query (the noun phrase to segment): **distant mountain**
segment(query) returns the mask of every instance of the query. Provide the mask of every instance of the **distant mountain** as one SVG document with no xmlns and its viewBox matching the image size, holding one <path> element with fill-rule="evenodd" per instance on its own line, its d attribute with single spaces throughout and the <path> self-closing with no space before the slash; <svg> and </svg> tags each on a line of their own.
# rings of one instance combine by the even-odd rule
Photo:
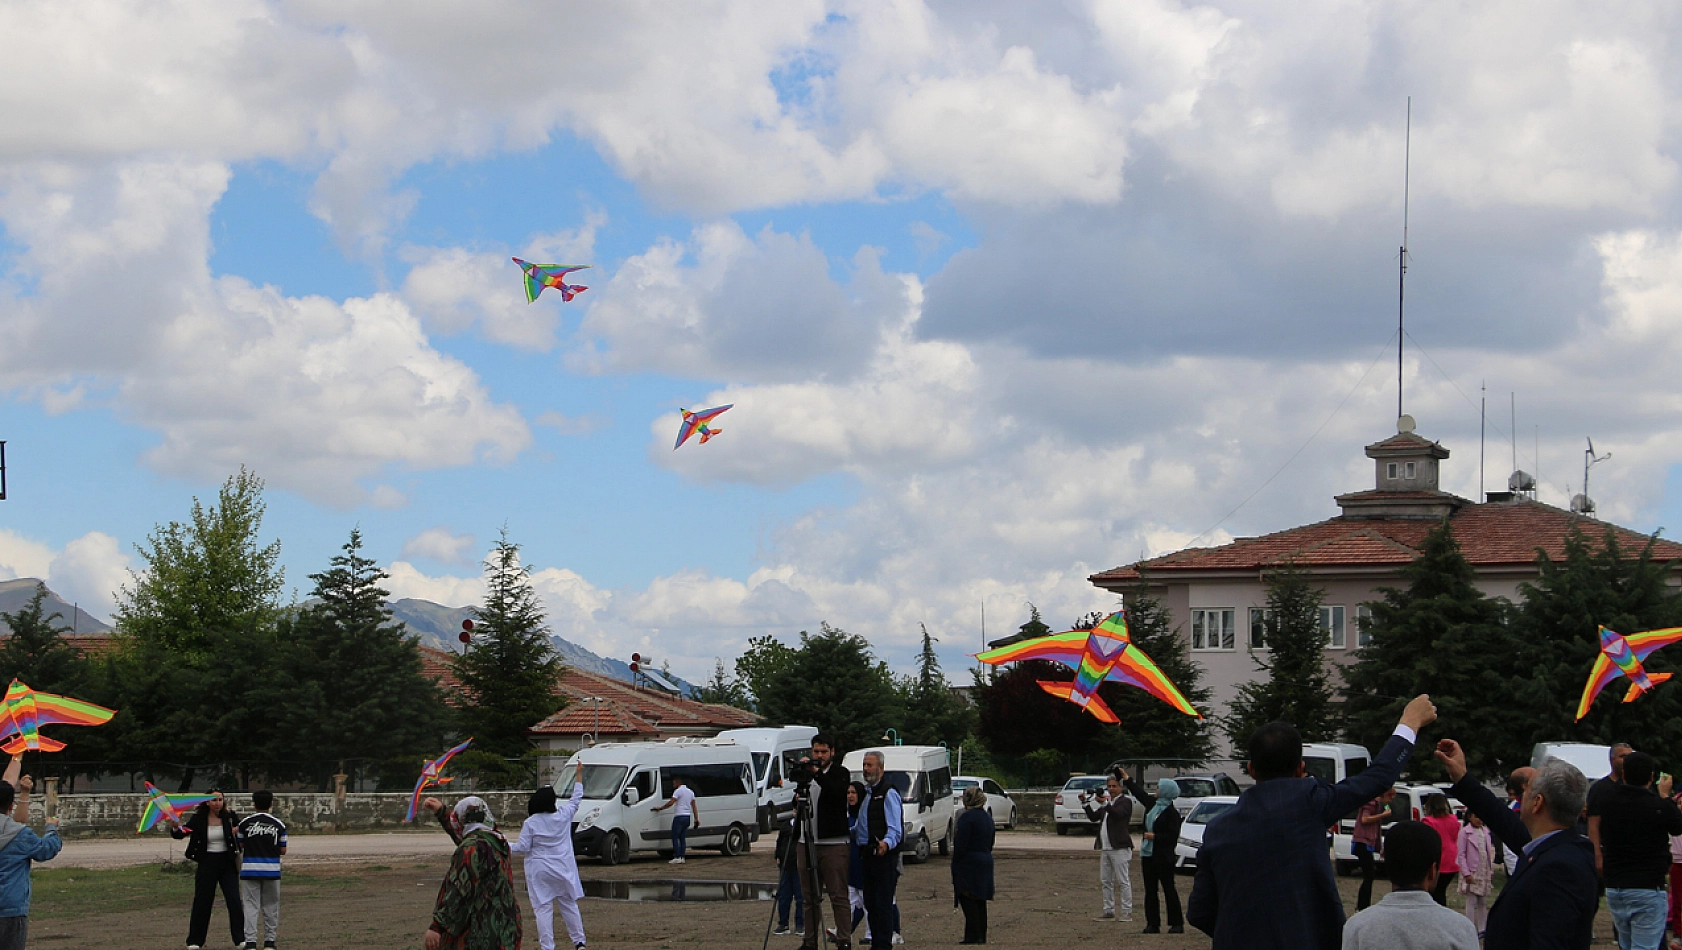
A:
<svg viewBox="0 0 1682 950">
<path fill-rule="evenodd" d="M 65 601 L 49 590 L 43 605 L 44 612 L 49 616 L 56 611 L 63 616 L 57 623 L 72 628 L 72 632 L 85 634 L 111 631 L 110 625 L 96 616 Z M 41 581 L 34 578 L 21 578 L 16 580 L 0 581 L 0 613 L 15 613 L 27 606 Z M 0 619 L 0 633 L 10 634 L 10 628 Z"/>
<path fill-rule="evenodd" d="M 453 608 L 414 598 L 405 598 L 388 603 L 395 619 L 402 621 L 423 644 L 443 650 L 456 651 L 461 647 L 458 638 L 463 620 L 471 618 L 473 610 L 465 607 Z M 633 677 L 628 664 L 621 660 L 603 657 L 558 636 L 551 636 L 551 642 L 564 663 L 570 667 L 631 682 Z M 671 680 L 688 696 L 696 687 L 674 675 Z"/>
</svg>

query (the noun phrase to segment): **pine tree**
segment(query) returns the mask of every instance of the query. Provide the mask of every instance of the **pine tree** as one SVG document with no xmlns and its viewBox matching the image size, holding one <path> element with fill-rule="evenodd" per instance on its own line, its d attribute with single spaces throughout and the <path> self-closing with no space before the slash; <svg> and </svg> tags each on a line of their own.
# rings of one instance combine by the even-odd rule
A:
<svg viewBox="0 0 1682 950">
<path fill-rule="evenodd" d="M 1220 725 L 1235 748 L 1245 748 L 1254 730 L 1269 722 L 1282 721 L 1293 723 L 1308 741 L 1331 739 L 1338 732 L 1332 720 L 1333 689 L 1323 656 L 1327 636 L 1320 623 L 1319 609 L 1325 593 L 1310 585 L 1307 575 L 1291 565 L 1270 573 L 1265 579 L 1268 589 L 1268 617 L 1265 628 L 1266 655 L 1254 658 L 1259 671 L 1269 674 L 1267 679 L 1243 684 Z"/>
<path fill-rule="evenodd" d="M 1372 616 L 1365 629 L 1370 642 L 1356 652 L 1356 662 L 1344 670 L 1348 738 L 1370 749 L 1378 749 L 1390 734 L 1407 702 L 1420 693 L 1428 693 L 1436 704 L 1441 722 L 1452 723 L 1474 773 L 1490 779 L 1529 761 L 1528 735 L 1516 731 L 1505 686 L 1517 676 L 1520 647 L 1507 623 L 1508 605 L 1486 595 L 1474 585 L 1475 576 L 1445 520 L 1425 537 L 1418 557 L 1402 571 L 1407 589 L 1383 588 L 1381 600 L 1368 604 Z M 1444 775 L 1431 754 L 1431 743 L 1416 748 L 1410 770 L 1416 777 L 1436 779 Z"/>
<path fill-rule="evenodd" d="M 57 693 L 74 693 L 86 683 L 89 665 L 77 649 L 63 638 L 72 628 L 58 622 L 63 619 L 60 612 L 46 613 L 44 605 L 48 592 L 44 584 L 38 584 L 29 602 L 16 613 L 0 612 L 0 619 L 11 631 L 0 644 L 0 684 L 16 678 L 38 690 Z"/>
<path fill-rule="evenodd" d="M 715 671 L 713 677 L 704 685 L 696 690 L 695 697 L 700 702 L 722 705 L 734 706 L 738 708 L 751 709 L 745 690 L 739 680 L 732 679 L 727 672 L 721 658 L 715 658 Z"/>
<path fill-rule="evenodd" d="M 898 726 L 904 713 L 890 670 L 872 655 L 867 640 L 824 623 L 818 636 L 803 631 L 788 667 L 770 678 L 759 697 L 759 713 L 770 723 L 814 725 L 837 741 L 840 752 L 881 744 L 886 728 Z"/>
<path fill-rule="evenodd" d="M 470 701 L 462 716 L 479 752 L 502 757 L 523 757 L 533 749 L 525 731 L 564 706 L 556 686 L 563 668 L 551 642 L 544 615 L 530 579 L 530 570 L 519 562 L 519 546 L 509 541 L 505 530 L 486 562 L 487 594 L 484 605 L 475 609 L 476 626 L 471 648 L 453 660 L 453 669 Z"/>
<path fill-rule="evenodd" d="M 379 584 L 388 576 L 361 554 L 363 536 L 354 528 L 341 554 L 332 558 L 328 571 L 312 575 L 315 602 L 282 624 L 279 654 L 275 659 L 278 675 L 267 680 L 281 727 L 276 757 L 296 764 L 291 775 L 310 779 L 325 790 L 340 761 L 353 773 L 381 761 L 436 753 L 447 729 L 447 708 L 438 687 L 424 675 L 419 648 L 401 623 L 394 623 L 386 602 L 389 595 Z"/>
<path fill-rule="evenodd" d="M 970 731 L 971 719 L 967 705 L 953 696 L 941 670 L 933 645 L 936 641 L 922 625 L 922 643 L 917 662 L 917 674 L 902 684 L 903 703 L 905 707 L 903 738 L 907 743 L 933 745 L 945 742 L 954 749 Z"/>
</svg>

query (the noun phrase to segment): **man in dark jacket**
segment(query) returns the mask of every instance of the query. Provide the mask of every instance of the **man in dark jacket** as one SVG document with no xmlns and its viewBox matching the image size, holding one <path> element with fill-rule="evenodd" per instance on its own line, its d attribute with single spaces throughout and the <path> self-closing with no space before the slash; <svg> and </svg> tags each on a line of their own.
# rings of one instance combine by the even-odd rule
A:
<svg viewBox="0 0 1682 950">
<path fill-rule="evenodd" d="M 1133 903 L 1130 870 L 1132 840 L 1129 826 L 1133 801 L 1124 793 L 1118 773 L 1108 776 L 1104 793 L 1081 794 L 1080 802 L 1089 820 L 1100 823 L 1093 847 L 1100 852 L 1100 880 L 1103 899 L 1103 910 L 1097 921 L 1132 920 Z M 1121 894 L 1119 917 L 1116 896 L 1117 888 Z"/>
<path fill-rule="evenodd" d="M 1587 795 L 1588 781 L 1578 769 L 1558 759 L 1551 759 L 1539 769 L 1525 790 L 1519 813 L 1511 811 L 1468 774 L 1464 752 L 1453 739 L 1440 740 L 1435 755 L 1444 764 L 1454 785 L 1448 792 L 1478 816 L 1507 849 L 1519 851 L 1517 867 L 1490 910 L 1485 931 L 1485 950 L 1582 950 L 1590 945 L 1598 898 L 1593 846 L 1575 829 Z"/>
<path fill-rule="evenodd" d="M 848 950 L 851 944 L 851 906 L 848 890 L 848 879 L 851 854 L 851 830 L 847 808 L 847 789 L 851 782 L 850 773 L 838 762 L 833 741 L 821 733 L 812 739 L 811 780 L 800 788 L 813 817 L 817 868 L 810 868 L 805 827 L 799 829 L 796 841 L 797 861 L 806 913 L 802 950 L 817 950 L 821 915 L 818 909 L 820 890 L 830 895 L 836 950 Z"/>
<path fill-rule="evenodd" d="M 1394 783 L 1414 746 L 1418 731 L 1436 719 L 1435 706 L 1422 694 L 1407 704 L 1396 730 L 1368 769 L 1333 786 L 1305 774 L 1300 733 L 1287 723 L 1272 723 L 1259 729 L 1249 744 L 1249 772 L 1258 784 L 1245 791 L 1237 804 L 1208 824 L 1198 853 L 1198 872 L 1187 907 L 1187 922 L 1213 936 L 1213 950 L 1338 950 L 1345 916 L 1326 842 L 1326 830 Z"/>
<path fill-rule="evenodd" d="M 1602 879 L 1620 946 L 1630 950 L 1658 950 L 1662 946 L 1668 910 L 1666 886 L 1670 868 L 1670 835 L 1682 835 L 1682 812 L 1670 798 L 1671 780 L 1666 775 L 1656 795 L 1652 788 L 1658 761 L 1644 752 L 1630 752 L 1623 763 L 1623 783 L 1611 786 L 1599 799 L 1599 829 Z"/>
</svg>

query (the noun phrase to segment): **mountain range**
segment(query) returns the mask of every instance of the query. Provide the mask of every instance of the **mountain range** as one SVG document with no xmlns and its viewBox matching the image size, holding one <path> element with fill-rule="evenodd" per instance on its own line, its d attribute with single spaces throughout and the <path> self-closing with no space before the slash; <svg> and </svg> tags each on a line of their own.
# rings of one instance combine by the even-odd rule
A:
<svg viewBox="0 0 1682 950">
<path fill-rule="evenodd" d="M 472 607 L 448 607 L 421 599 L 405 598 L 389 602 L 394 619 L 403 622 L 411 634 L 423 645 L 453 652 L 460 649 L 458 638 L 463 620 L 472 618 Z M 552 636 L 550 641 L 564 663 L 570 667 L 627 681 L 634 679 L 629 665 L 621 660 L 603 657 L 563 638 Z M 49 615 L 57 611 L 62 617 L 60 624 L 74 627 L 73 632 L 83 634 L 111 632 L 112 628 L 109 623 L 62 599 L 49 589 L 43 607 Z M 0 581 L 0 613 L 14 613 L 26 607 L 40 581 L 33 578 Z M 694 691 L 694 685 L 672 675 L 671 680 L 687 695 Z M 10 633 L 9 627 L 0 619 L 0 633 Z"/>
</svg>

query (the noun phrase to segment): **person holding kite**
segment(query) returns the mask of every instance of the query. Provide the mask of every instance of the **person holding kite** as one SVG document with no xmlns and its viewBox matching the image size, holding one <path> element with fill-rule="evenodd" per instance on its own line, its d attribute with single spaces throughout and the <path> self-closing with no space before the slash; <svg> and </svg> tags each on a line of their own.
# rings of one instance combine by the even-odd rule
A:
<svg viewBox="0 0 1682 950">
<path fill-rule="evenodd" d="M 1180 793 L 1178 783 L 1169 778 L 1159 779 L 1154 796 L 1148 793 L 1143 784 L 1119 766 L 1118 772 L 1126 789 L 1148 809 L 1143 824 L 1143 841 L 1141 847 L 1141 868 L 1145 890 L 1146 928 L 1141 932 L 1151 934 L 1162 932 L 1158 893 L 1159 886 L 1167 906 L 1168 934 L 1184 933 L 1182 909 L 1174 879 L 1182 817 L 1174 804 Z"/>
<path fill-rule="evenodd" d="M 28 795 L 33 783 L 29 777 L 17 778 L 18 762 L 14 757 L 13 767 L 7 770 L 7 781 L 0 781 L 0 950 L 23 950 L 27 942 L 31 885 L 30 874 L 34 862 L 51 860 L 63 849 L 56 816 L 47 818 L 45 835 L 37 836 L 28 826 Z M 22 821 L 14 820 L 14 815 L 21 817 Z"/>
<path fill-rule="evenodd" d="M 524 856 L 527 889 L 537 923 L 540 950 L 555 950 L 553 914 L 557 907 L 575 950 L 586 948 L 586 937 L 577 902 L 584 896 L 572 842 L 572 820 L 583 799 L 583 765 L 581 761 L 575 770 L 569 799 L 560 803 L 554 786 L 541 786 L 528 800 L 528 817 L 515 841 L 510 846 L 510 852 Z"/>
<path fill-rule="evenodd" d="M 187 943 L 188 950 L 196 950 L 204 945 L 207 939 L 217 888 L 221 889 L 228 914 L 233 944 L 243 945 L 245 933 L 243 903 L 240 891 L 238 861 L 237 817 L 219 789 L 211 789 L 211 797 L 199 805 L 184 824 L 169 828 L 174 839 L 188 839 L 185 858 L 198 863 Z"/>
<path fill-rule="evenodd" d="M 437 897 L 434 913 L 424 937 L 425 950 L 519 950 L 522 937 L 521 913 L 515 895 L 508 841 L 495 829 L 495 821 L 487 803 L 476 795 L 460 799 L 452 809 L 446 811 L 437 798 L 426 798 L 421 808 L 435 816 L 457 846 Z"/>
</svg>

